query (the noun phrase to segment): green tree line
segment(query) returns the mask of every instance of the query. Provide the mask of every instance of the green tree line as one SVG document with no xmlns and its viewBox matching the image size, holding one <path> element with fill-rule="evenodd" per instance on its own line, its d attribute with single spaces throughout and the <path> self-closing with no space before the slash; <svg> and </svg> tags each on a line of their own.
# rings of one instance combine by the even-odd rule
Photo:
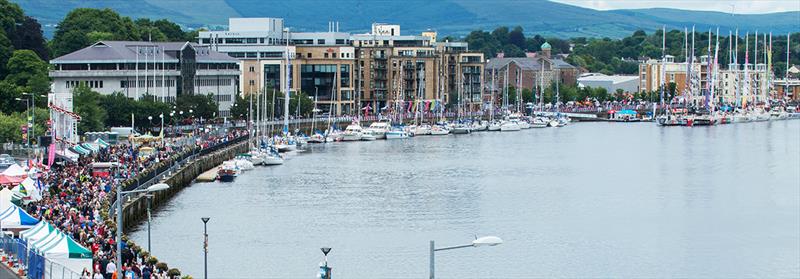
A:
<svg viewBox="0 0 800 279">
<path fill-rule="evenodd" d="M 638 74 L 638 60 L 646 58 L 660 59 L 662 55 L 662 30 L 649 33 L 641 30 L 621 39 L 601 38 L 587 38 L 583 37 L 564 39 L 551 37 L 547 38 L 537 35 L 526 37 L 523 27 L 517 26 L 512 29 L 504 26 L 497 28 L 490 32 L 481 30 L 472 31 L 462 40 L 468 43 L 471 50 L 483 52 L 487 58 L 495 57 L 499 53 L 503 53 L 505 57 L 525 57 L 526 52 L 538 52 L 545 41 L 552 45 L 552 55 L 565 54 L 567 62 L 586 69 L 591 72 L 599 72 L 607 74 Z M 687 44 L 691 47 L 692 33 L 687 34 L 682 30 L 669 30 L 666 34 L 666 53 L 675 57 L 676 61 L 685 61 Z M 777 76 L 784 76 L 786 67 L 786 35 L 772 36 L 773 70 Z M 695 56 L 709 55 L 708 44 L 712 41 L 712 53 L 716 43 L 716 34 L 696 30 L 694 34 Z M 729 42 L 736 43 L 736 35 L 719 34 L 719 63 L 725 66 L 729 58 L 728 51 Z M 800 65 L 800 33 L 793 33 L 790 37 L 791 41 L 790 60 L 791 65 Z M 744 61 L 745 49 L 745 34 L 742 30 L 739 35 L 737 53 L 741 65 Z M 750 58 L 752 63 L 755 38 L 755 34 L 751 33 L 748 38 L 750 42 Z M 759 49 L 763 50 L 763 34 L 759 34 Z M 763 53 L 759 52 L 759 60 L 764 62 Z M 441 40 L 457 40 L 452 37 L 445 37 Z"/>
</svg>

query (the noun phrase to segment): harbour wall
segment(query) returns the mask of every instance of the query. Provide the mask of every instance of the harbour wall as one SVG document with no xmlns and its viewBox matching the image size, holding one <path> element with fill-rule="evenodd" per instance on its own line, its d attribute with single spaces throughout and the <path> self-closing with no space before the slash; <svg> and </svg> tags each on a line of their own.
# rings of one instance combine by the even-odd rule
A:
<svg viewBox="0 0 800 279">
<path fill-rule="evenodd" d="M 201 155 L 189 160 L 170 173 L 166 174 L 159 183 L 166 183 L 171 187 L 167 190 L 152 193 L 152 198 L 150 207 L 152 211 L 167 202 L 176 194 L 186 187 L 190 186 L 193 180 L 202 173 L 221 164 L 225 161 L 229 160 L 238 154 L 243 153 L 248 151 L 248 142 L 245 140 L 239 140 L 228 145 L 216 151 L 203 155 Z M 148 201 L 145 195 L 132 196 L 123 205 L 123 228 L 127 229 L 141 222 L 147 222 L 147 215 Z"/>
</svg>

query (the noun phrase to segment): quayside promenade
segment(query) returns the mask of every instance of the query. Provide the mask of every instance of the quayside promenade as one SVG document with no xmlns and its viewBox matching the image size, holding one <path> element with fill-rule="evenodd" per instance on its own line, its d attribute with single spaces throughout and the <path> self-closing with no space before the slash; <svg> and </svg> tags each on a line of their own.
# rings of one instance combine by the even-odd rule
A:
<svg viewBox="0 0 800 279">
<path fill-rule="evenodd" d="M 9 211 L 19 211 L 23 217 L 13 234 L 7 234 L 0 238 L 3 262 L 14 273 L 21 277 L 30 278 L 127 278 L 135 274 L 135 278 L 179 278 L 182 272 L 177 268 L 159 260 L 148 252 L 146 247 L 131 241 L 124 235 L 119 244 L 116 235 L 117 225 L 112 208 L 116 205 L 116 191 L 133 191 L 159 182 L 176 183 L 184 187 L 191 178 L 175 178 L 181 169 L 193 163 L 196 168 L 210 168 L 213 163 L 202 164 L 200 158 L 211 157 L 228 147 L 242 142 L 247 136 L 247 131 L 231 129 L 226 131 L 203 132 L 198 130 L 193 135 L 153 140 L 137 145 L 126 142 L 114 145 L 104 144 L 75 161 L 59 161 L 50 166 L 39 165 L 30 167 L 42 170 L 37 173 L 39 183 L 34 186 L 37 196 L 34 201 L 22 201 L 7 206 Z M 141 209 L 140 200 L 143 196 L 137 195 L 132 199 L 126 198 L 124 223 L 128 225 L 142 218 L 145 213 Z M 178 188 L 152 195 L 154 207 Z M 114 165 L 103 173 L 92 167 L 97 163 Z M 62 242 L 66 252 L 56 252 Z M 121 265 L 116 262 L 117 254 L 122 259 Z M 20 188 L 25 186 L 17 185 L 9 188 Z M 117 251 L 118 244 L 122 249 Z"/>
</svg>

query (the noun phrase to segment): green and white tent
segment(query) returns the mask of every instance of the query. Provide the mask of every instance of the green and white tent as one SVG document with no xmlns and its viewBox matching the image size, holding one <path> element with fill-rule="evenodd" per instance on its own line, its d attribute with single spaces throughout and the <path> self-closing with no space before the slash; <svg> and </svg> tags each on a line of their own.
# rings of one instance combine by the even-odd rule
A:
<svg viewBox="0 0 800 279">
<path fill-rule="evenodd" d="M 75 242 L 72 238 L 65 234 L 61 234 L 58 238 L 40 249 L 40 254 L 44 256 L 47 259 L 59 263 L 74 272 L 79 273 L 85 269 L 92 270 L 92 251 Z M 45 267 L 45 274 L 48 274 L 47 267 Z"/>
<path fill-rule="evenodd" d="M 94 141 L 95 145 L 96 143 L 99 147 L 103 148 L 107 148 L 111 145 L 107 143 L 107 142 L 100 138 L 99 138 Z"/>
<path fill-rule="evenodd" d="M 37 240 L 32 242 L 28 242 L 28 249 L 30 250 L 34 250 L 39 251 L 44 247 L 45 247 L 50 243 L 59 238 L 63 233 L 62 233 L 58 230 L 53 230 L 48 234 L 41 238 Z"/>
<path fill-rule="evenodd" d="M 26 243 L 31 243 L 36 241 L 45 237 L 56 230 L 50 223 L 45 221 L 40 221 L 37 225 L 30 229 L 20 232 L 20 238 L 26 241 Z"/>
</svg>

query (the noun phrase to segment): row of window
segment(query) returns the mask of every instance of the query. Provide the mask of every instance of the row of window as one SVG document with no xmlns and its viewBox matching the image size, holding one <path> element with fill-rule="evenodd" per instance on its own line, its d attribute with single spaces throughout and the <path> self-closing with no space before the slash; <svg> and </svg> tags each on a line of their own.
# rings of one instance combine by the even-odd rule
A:
<svg viewBox="0 0 800 279">
<path fill-rule="evenodd" d="M 195 86 L 227 86 L 231 85 L 231 79 L 195 79 Z"/>
<path fill-rule="evenodd" d="M 148 80 L 140 79 L 138 83 L 134 80 L 131 81 L 127 80 L 120 80 L 120 88 L 153 87 L 163 87 L 161 83 L 165 82 L 167 87 L 175 87 L 175 80 L 170 80 L 162 81 L 161 79 L 151 80 L 153 79 Z M 146 86 L 145 84 L 146 81 Z"/>
<path fill-rule="evenodd" d="M 84 85 L 89 87 L 90 88 L 103 88 L 103 84 L 104 85 L 102 80 L 95 80 L 83 81 L 73 80 L 71 81 L 66 81 L 66 88 L 75 88 L 79 86 L 80 85 Z"/>
<path fill-rule="evenodd" d="M 325 52 L 323 55 L 324 58 L 337 58 L 337 54 L 336 52 L 330 52 L 332 53 Z M 353 54 L 351 53 L 341 53 L 338 55 L 339 57 L 340 58 L 352 58 Z M 313 53 L 307 53 L 306 59 L 307 58 L 313 58 Z M 303 58 L 301 53 L 298 53 L 298 58 Z"/>
<path fill-rule="evenodd" d="M 214 96 L 215 100 L 219 102 L 231 102 L 232 100 L 232 95 L 228 94 L 221 94 L 223 95 L 218 95 Z"/>
</svg>

